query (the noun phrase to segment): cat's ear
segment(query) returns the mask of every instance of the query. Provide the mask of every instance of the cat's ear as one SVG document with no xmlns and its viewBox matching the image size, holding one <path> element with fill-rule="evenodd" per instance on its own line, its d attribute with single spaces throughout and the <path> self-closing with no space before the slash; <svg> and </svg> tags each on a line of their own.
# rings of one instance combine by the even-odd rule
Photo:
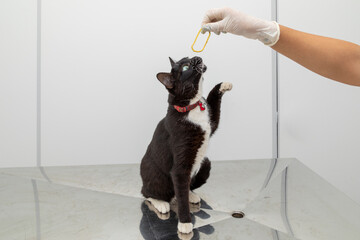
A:
<svg viewBox="0 0 360 240">
<path fill-rule="evenodd" d="M 164 73 L 162 72 L 157 74 L 157 78 L 166 88 L 171 89 L 173 88 L 173 81 L 172 77 L 170 73 Z"/>
<path fill-rule="evenodd" d="M 172 68 L 175 64 L 175 61 L 173 59 L 172 60 L 170 56 L 169 58 L 171 65 Z"/>
</svg>

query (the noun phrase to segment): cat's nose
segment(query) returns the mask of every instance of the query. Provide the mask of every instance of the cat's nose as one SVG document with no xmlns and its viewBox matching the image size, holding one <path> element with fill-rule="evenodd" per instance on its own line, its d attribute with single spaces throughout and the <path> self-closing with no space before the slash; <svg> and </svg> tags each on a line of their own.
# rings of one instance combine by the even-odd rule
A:
<svg viewBox="0 0 360 240">
<path fill-rule="evenodd" d="M 197 64 L 203 63 L 201 62 L 203 61 L 201 57 L 195 56 L 195 58 L 194 56 L 192 60 Z"/>
<path fill-rule="evenodd" d="M 203 61 L 201 57 L 196 56 L 194 57 L 190 60 L 190 64 L 195 67 L 200 66 L 202 67 L 203 63 Z"/>
</svg>

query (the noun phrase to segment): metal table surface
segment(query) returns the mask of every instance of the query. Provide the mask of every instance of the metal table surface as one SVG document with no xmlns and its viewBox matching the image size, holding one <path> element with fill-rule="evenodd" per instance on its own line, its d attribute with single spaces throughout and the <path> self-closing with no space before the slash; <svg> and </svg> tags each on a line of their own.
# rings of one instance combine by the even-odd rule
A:
<svg viewBox="0 0 360 240">
<path fill-rule="evenodd" d="M 178 234 L 177 227 L 176 205 L 172 205 L 170 214 L 159 214 L 140 194 L 141 184 L 138 164 L 25 168 L 0 168 L 0 239 L 53 240 L 71 240 L 156 239 L 209 239 L 286 240 L 290 239 L 323 240 L 335 240 L 360 239 L 360 206 L 295 159 L 262 159 L 264 160 L 213 161 L 211 174 L 207 184 L 195 191 L 202 198 L 201 205 L 191 205 L 194 227 L 192 234 Z M 239 210 L 244 213 L 244 218 L 233 218 L 232 213 Z"/>
</svg>

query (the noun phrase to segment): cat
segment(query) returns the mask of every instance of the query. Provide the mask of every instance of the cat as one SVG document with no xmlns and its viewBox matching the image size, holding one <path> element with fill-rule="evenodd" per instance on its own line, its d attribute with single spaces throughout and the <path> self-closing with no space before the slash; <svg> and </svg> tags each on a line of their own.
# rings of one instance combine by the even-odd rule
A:
<svg viewBox="0 0 360 240">
<path fill-rule="evenodd" d="M 205 184 L 210 174 L 211 163 L 205 155 L 210 138 L 219 127 L 221 99 L 224 93 L 232 89 L 232 84 L 226 82 L 217 84 L 210 92 L 206 100 L 202 96 L 204 74 L 207 68 L 200 57 L 196 56 L 192 58 L 186 57 L 175 63 L 170 57 L 171 69 L 170 73 L 161 72 L 157 74 L 157 78 L 165 87 L 168 91 L 168 108 L 166 116 L 158 123 L 152 139 L 141 162 L 140 171 L 143 184 L 141 192 L 146 199 L 161 213 L 166 213 L 170 211 L 170 201 L 175 197 L 178 204 L 178 230 L 182 233 L 191 233 L 193 228 L 189 207 L 189 202 L 194 204 L 199 203 L 201 198 L 191 191 Z"/>
</svg>

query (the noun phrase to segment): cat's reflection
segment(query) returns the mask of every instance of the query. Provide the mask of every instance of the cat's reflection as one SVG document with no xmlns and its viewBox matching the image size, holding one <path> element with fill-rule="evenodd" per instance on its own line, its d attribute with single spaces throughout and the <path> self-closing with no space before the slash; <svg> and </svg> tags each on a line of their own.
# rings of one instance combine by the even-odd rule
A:
<svg viewBox="0 0 360 240">
<path fill-rule="evenodd" d="M 195 240 L 200 239 L 200 232 L 204 233 L 208 235 L 214 232 L 213 226 L 209 225 L 194 229 L 192 233 L 188 234 L 183 234 L 178 232 L 177 227 L 178 223 L 177 210 L 177 203 L 172 201 L 171 207 L 171 211 L 166 214 L 162 214 L 155 209 L 153 205 L 149 202 L 145 200 L 141 206 L 141 210 L 143 214 L 140 224 L 140 231 L 142 235 L 145 240 L 174 240 L 178 239 L 185 240 Z M 204 201 L 202 199 L 200 204 L 190 204 L 190 210 L 192 214 L 192 221 L 194 225 L 196 220 L 195 216 L 198 218 L 205 219 L 210 218 L 210 215 L 201 209 L 213 209 Z"/>
</svg>

